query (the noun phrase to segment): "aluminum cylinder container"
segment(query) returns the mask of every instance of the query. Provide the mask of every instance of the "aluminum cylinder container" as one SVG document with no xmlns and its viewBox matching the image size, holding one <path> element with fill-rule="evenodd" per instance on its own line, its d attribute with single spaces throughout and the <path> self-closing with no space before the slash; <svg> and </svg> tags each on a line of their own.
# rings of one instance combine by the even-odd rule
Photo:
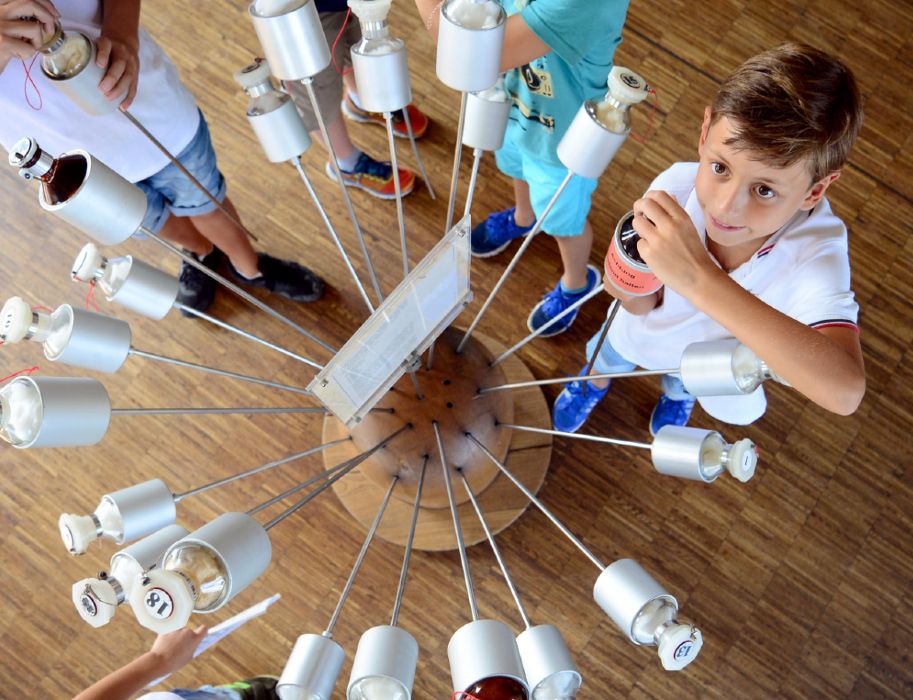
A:
<svg viewBox="0 0 913 700">
<path fill-rule="evenodd" d="M 271 559 L 271 543 L 266 530 L 255 520 L 246 514 L 230 512 L 221 515 L 168 548 L 162 556 L 167 557 L 171 550 L 183 543 L 193 543 L 208 548 L 224 561 L 228 582 L 227 590 L 217 605 L 209 610 L 196 612 L 213 612 L 219 609 L 260 576 L 267 568 Z"/>
<path fill-rule="evenodd" d="M 713 481 L 722 473 L 723 452 L 727 445 L 721 435 L 715 431 L 685 426 L 665 425 L 657 432 L 651 447 L 651 456 L 655 469 L 660 473 L 676 477 L 707 482 Z"/>
<path fill-rule="evenodd" d="M 579 109 L 573 121 L 557 146 L 557 155 L 561 162 L 572 172 L 583 177 L 597 179 L 602 175 L 628 136 L 629 130 L 621 134 L 610 131 L 597 117 L 597 102 L 587 100 Z"/>
<path fill-rule="evenodd" d="M 455 632 L 448 645 L 448 654 L 454 692 L 463 691 L 483 679 L 498 676 L 511 678 L 528 687 L 516 640 L 510 628 L 502 622 L 494 620 L 476 620 L 465 625 Z"/>
<path fill-rule="evenodd" d="M 476 93 L 470 93 L 467 98 L 467 105 L 462 142 L 466 146 L 480 149 L 484 151 L 496 151 L 502 147 L 508 122 L 512 102 L 509 98 L 503 101 L 488 100 Z"/>
<path fill-rule="evenodd" d="M 314 634 L 305 634 L 299 636 L 287 661 L 276 687 L 277 693 L 282 700 L 329 700 L 345 660 L 345 653 L 340 645 L 328 637 Z"/>
<path fill-rule="evenodd" d="M 174 523 L 176 515 L 174 496 L 163 481 L 159 479 L 152 479 L 103 496 L 101 500 L 112 504 L 120 514 L 122 523 L 122 536 L 115 541 L 119 544 L 138 539 Z M 158 552 L 160 557 L 163 553 L 164 548 Z"/>
<path fill-rule="evenodd" d="M 103 385 L 95 379 L 63 377 L 20 377 L 12 381 L 31 384 L 37 392 L 41 406 L 41 426 L 33 440 L 12 446 L 22 449 L 33 448 L 83 446 L 98 444 L 107 431 L 111 415 L 110 399 Z"/>
<path fill-rule="evenodd" d="M 411 634 L 400 628 L 387 625 L 382 625 L 367 630 L 360 638 L 354 660 L 347 691 L 348 699 L 353 700 L 353 690 L 358 683 L 371 679 L 384 680 L 401 685 L 407 700 L 411 697 L 419 651 L 418 643 Z"/>
<path fill-rule="evenodd" d="M 299 6 L 281 14 L 267 16 L 259 14 L 255 8 L 256 2 L 250 6 L 249 13 L 257 36 L 273 74 L 278 80 L 295 81 L 311 77 L 319 73 L 329 65 L 331 58 L 328 44 L 313 0 L 304 0 Z"/>
<path fill-rule="evenodd" d="M 760 362 L 754 352 L 735 338 L 721 340 L 693 343 L 687 346 L 681 356 L 680 375 L 685 388 L 694 396 L 719 396 L 748 394 L 755 390 L 763 378 L 760 372 Z"/>
<path fill-rule="evenodd" d="M 628 638 L 633 644 L 640 645 L 634 634 L 634 624 L 644 607 L 655 600 L 661 599 L 678 608 L 677 602 L 642 566 L 632 559 L 622 559 L 612 563 L 599 575 L 594 587 L 594 599 L 616 625 Z"/>
<path fill-rule="evenodd" d="M 352 48 L 351 56 L 360 105 L 367 111 L 383 113 L 392 112 L 405 108 L 412 100 L 411 82 L 408 71 L 406 50 L 404 46 L 399 50 L 382 54 L 364 54 Z"/>
<path fill-rule="evenodd" d="M 111 557 L 109 571 L 113 571 L 118 566 L 123 566 L 117 562 L 122 559 L 131 559 L 143 572 L 159 564 L 166 549 L 189 534 L 188 530 L 179 524 L 169 524 L 116 553 Z"/>
<path fill-rule="evenodd" d="M 453 89 L 464 92 L 475 92 L 485 90 L 493 86 L 497 81 L 499 74 L 506 22 L 506 16 L 502 8 L 497 26 L 486 29 L 476 29 L 463 27 L 448 16 L 448 2 L 441 6 L 437 43 L 436 68 L 436 75 L 444 84 Z"/>
<path fill-rule="evenodd" d="M 107 299 L 137 313 L 155 320 L 160 320 L 166 316 L 173 307 L 179 291 L 179 279 L 129 255 L 131 262 L 130 270 L 119 288 Z"/>
<path fill-rule="evenodd" d="M 312 142 L 306 127 L 291 98 L 286 98 L 276 110 L 256 115 L 247 114 L 248 120 L 269 161 L 275 163 L 285 162 L 298 158 L 310 148 Z"/>
<path fill-rule="evenodd" d="M 68 200 L 53 205 L 46 200 L 43 188 L 39 192 L 39 202 L 42 208 L 75 226 L 101 245 L 114 245 L 124 242 L 136 232 L 142 223 L 147 210 L 147 198 L 141 190 L 85 151 L 77 149 L 60 155 L 78 154 L 87 160 L 86 176 L 79 188 Z"/>
<path fill-rule="evenodd" d="M 128 357 L 131 348 L 132 334 L 129 324 L 119 319 L 73 307 L 69 305 L 62 305 L 55 313 L 66 313 L 69 318 L 69 337 L 64 347 L 55 353 L 49 352 L 47 344 L 45 344 L 45 355 L 49 360 L 101 372 L 113 373 L 119 370 Z"/>
<path fill-rule="evenodd" d="M 100 116 L 114 112 L 126 96 L 126 93 L 112 100 L 108 100 L 98 87 L 105 74 L 107 69 L 97 66 L 96 61 L 97 49 L 94 41 L 86 37 L 91 48 L 91 56 L 86 66 L 77 74 L 68 78 L 56 78 L 45 73 L 46 78 L 82 110 L 92 116 Z"/>
<path fill-rule="evenodd" d="M 582 683 L 582 678 L 577 669 L 569 650 L 558 629 L 551 625 L 537 625 L 527 629 L 517 637 L 517 643 L 527 681 L 534 698 L 538 686 L 554 676 L 562 674 L 579 688 Z"/>
</svg>

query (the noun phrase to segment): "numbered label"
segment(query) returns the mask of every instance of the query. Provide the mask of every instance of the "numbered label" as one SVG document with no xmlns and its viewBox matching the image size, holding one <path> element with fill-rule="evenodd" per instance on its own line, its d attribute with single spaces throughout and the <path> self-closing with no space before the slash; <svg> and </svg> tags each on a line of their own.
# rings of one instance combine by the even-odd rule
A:
<svg viewBox="0 0 913 700">
<path fill-rule="evenodd" d="M 694 648 L 694 644 L 693 640 L 686 640 L 677 646 L 673 655 L 674 659 L 679 660 L 688 658 L 691 654 Z"/>
<path fill-rule="evenodd" d="M 172 596 L 163 589 L 158 587 L 150 588 L 145 595 L 144 601 L 148 612 L 154 617 L 158 619 L 167 619 L 173 613 L 174 607 Z"/>
<path fill-rule="evenodd" d="M 66 548 L 70 551 L 74 551 L 74 541 L 72 533 L 68 526 L 65 525 L 60 528 L 61 535 Z"/>
</svg>

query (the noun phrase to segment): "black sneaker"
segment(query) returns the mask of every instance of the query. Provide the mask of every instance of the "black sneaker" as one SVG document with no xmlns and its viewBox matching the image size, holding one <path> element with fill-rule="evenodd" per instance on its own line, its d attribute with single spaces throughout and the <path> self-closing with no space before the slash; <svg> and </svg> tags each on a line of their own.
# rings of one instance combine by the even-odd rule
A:
<svg viewBox="0 0 913 700">
<path fill-rule="evenodd" d="M 260 676 L 225 685 L 217 686 L 220 688 L 224 688 L 233 690 L 237 692 L 243 700 L 275 700 L 279 697 L 276 690 L 278 678 L 271 676 Z"/>
<path fill-rule="evenodd" d="M 258 258 L 258 266 L 261 273 L 260 277 L 251 280 L 241 275 L 232 267 L 232 272 L 236 280 L 245 285 L 264 289 L 297 302 L 313 302 L 321 298 L 324 292 L 325 284 L 319 277 L 307 268 L 295 262 L 279 259 L 262 252 L 257 254 Z"/>
<path fill-rule="evenodd" d="M 217 283 L 212 279 L 185 261 L 182 265 L 179 280 L 179 289 L 177 301 L 187 306 L 202 312 L 207 311 L 214 302 Z M 193 258 L 201 262 L 209 269 L 216 271 L 224 259 L 224 255 L 221 250 L 215 247 L 212 252 L 203 258 L 195 254 L 185 250 Z M 195 317 L 190 313 L 183 310 L 180 312 L 186 317 Z"/>
</svg>

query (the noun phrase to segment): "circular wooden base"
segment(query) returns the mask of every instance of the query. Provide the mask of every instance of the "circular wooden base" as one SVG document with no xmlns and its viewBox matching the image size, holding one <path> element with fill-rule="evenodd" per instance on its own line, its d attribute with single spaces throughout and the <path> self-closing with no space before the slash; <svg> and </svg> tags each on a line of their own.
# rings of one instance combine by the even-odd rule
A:
<svg viewBox="0 0 913 700">
<path fill-rule="evenodd" d="M 432 371 L 416 372 L 424 399 L 418 400 L 411 376 L 405 374 L 378 406 L 395 408 L 394 414 L 372 413 L 351 431 L 333 416 L 326 416 L 323 429 L 324 443 L 351 435 L 353 440 L 322 452 L 327 468 L 356 456 L 408 422 L 413 426 L 332 487 L 346 508 L 367 528 L 371 523 L 394 474 L 401 476 L 377 533 L 386 540 L 404 545 L 408 536 L 419 475 L 426 460 L 426 473 L 414 547 L 426 550 L 449 550 L 457 546 L 445 489 L 443 472 L 432 422 L 438 422 L 466 545 L 482 541 L 486 537 L 467 495 L 457 469 L 465 475 L 493 533 L 505 529 L 523 512 L 530 502 L 464 433 L 470 432 L 502 461 L 526 486 L 536 493 L 543 483 L 551 455 L 551 436 L 506 429 L 498 422 L 545 427 L 550 426 L 550 411 L 539 387 L 480 395 L 479 387 L 533 380 L 532 375 L 515 354 L 493 369 L 488 365 L 505 347 L 476 332 L 459 356 L 453 351 L 464 332 L 450 328 L 437 340 Z"/>
</svg>

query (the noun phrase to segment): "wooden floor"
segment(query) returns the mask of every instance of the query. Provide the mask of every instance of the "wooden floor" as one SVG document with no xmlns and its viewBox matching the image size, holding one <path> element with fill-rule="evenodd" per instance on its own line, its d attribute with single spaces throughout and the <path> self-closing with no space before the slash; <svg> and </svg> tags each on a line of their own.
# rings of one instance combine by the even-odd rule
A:
<svg viewBox="0 0 913 700">
<path fill-rule="evenodd" d="M 611 228 L 655 175 L 674 161 L 694 159 L 701 113 L 722 77 L 746 57 L 785 39 L 806 40 L 842 55 L 855 70 L 865 95 L 866 128 L 830 201 L 850 226 L 854 285 L 860 303 L 869 393 L 852 418 L 831 416 L 784 387 L 773 387 L 768 415 L 744 432 L 761 446 L 762 461 L 755 479 L 745 486 L 725 477 L 709 486 L 659 476 L 642 452 L 558 440 L 542 496 L 549 506 L 606 561 L 632 556 L 650 570 L 681 602 L 683 616 L 699 624 L 706 642 L 701 658 L 683 673 L 665 673 L 652 650 L 630 646 L 591 600 L 596 571 L 538 512 L 528 512 L 498 539 L 534 622 L 560 626 L 585 678 L 580 698 L 913 698 L 913 461 L 913 237 L 913 5 L 889 0 L 655 2 L 634 0 L 616 62 L 642 73 L 660 93 L 654 134 L 643 146 L 630 139 L 602 179 L 591 218 L 598 235 L 592 260 L 602 258 Z M 0 633 L 3 698 L 66 698 L 147 648 L 153 639 L 124 608 L 107 628 L 95 631 L 79 620 L 69 601 L 71 583 L 105 568 L 114 546 L 95 546 L 80 559 L 65 554 L 55 527 L 60 512 L 89 513 L 102 493 L 158 475 L 176 492 L 319 443 L 318 417 L 118 417 L 101 446 L 82 450 L 0 451 L 0 587 L 4 601 Z M 146 2 L 143 23 L 171 54 L 209 119 L 221 166 L 242 216 L 272 253 L 305 261 L 333 285 L 325 300 L 311 307 L 275 302 L 301 323 L 340 345 L 364 319 L 363 307 L 291 167 L 267 164 L 244 118 L 245 100 L 230 76 L 260 52 L 242 0 L 196 3 Z M 215 622 L 277 591 L 283 600 L 263 619 L 220 644 L 172 680 L 187 685 L 279 672 L 298 633 L 323 631 L 364 535 L 333 496 L 328 494 L 271 531 L 274 559 L 266 575 L 208 621 Z M 69 282 L 67 271 L 85 237 L 39 211 L 33 188 L 5 167 L 0 174 L 0 296 L 24 295 L 35 304 L 81 303 L 84 289 Z M 458 96 L 435 81 L 432 46 L 407 0 L 398 0 L 392 27 L 408 42 L 415 100 L 434 120 L 421 149 L 439 198 L 419 190 L 405 204 L 414 261 L 440 236 L 449 183 Z M 457 554 L 418 554 L 414 559 L 400 623 L 417 637 L 421 650 L 415 698 L 449 698 L 448 639 L 469 617 Z M 304 367 L 209 326 L 172 316 L 156 324 L 105 305 L 103 309 L 131 320 L 136 347 L 302 385 L 311 379 Z M 116 406 L 305 405 L 296 395 L 215 379 L 133 358 L 118 375 L 102 377 Z M 335 697 L 341 697 L 360 632 L 389 619 L 402 550 L 382 542 L 372 548 L 335 633 L 349 657 Z M 559 268 L 553 242 L 537 240 L 480 328 L 508 345 L 524 335 L 527 310 L 555 282 Z M 244 510 L 319 469 L 318 457 L 180 503 L 179 520 L 192 529 L 225 510 Z M 604 402 L 586 429 L 595 434 L 642 440 L 657 391 L 656 381 L 623 380 Z M 582 346 L 606 312 L 603 299 L 587 307 L 569 334 L 526 346 L 521 356 L 539 378 L 575 372 L 582 363 Z M 387 291 L 396 284 L 400 268 L 395 206 L 354 195 Z M 489 551 L 480 545 L 469 552 L 482 616 L 504 619 L 519 631 L 519 620 Z M 224 294 L 214 313 L 326 361 L 326 353 Z M 508 203 L 509 187 L 486 155 L 473 210 L 477 217 Z M 350 248 L 354 239 L 315 147 L 305 163 Z M 45 376 L 76 373 L 38 360 L 38 346 L 2 348 L 2 375 L 39 363 Z M 476 309 L 509 258 L 503 256 L 473 264 Z M 178 266 L 150 244 L 133 242 L 119 249 L 176 271 Z M 386 149 L 383 130 L 355 125 L 353 138 L 375 155 Z M 639 109 L 635 129 L 644 132 L 649 110 Z M 698 410 L 695 425 L 717 426 Z M 731 440 L 743 433 L 720 425 Z"/>
</svg>

